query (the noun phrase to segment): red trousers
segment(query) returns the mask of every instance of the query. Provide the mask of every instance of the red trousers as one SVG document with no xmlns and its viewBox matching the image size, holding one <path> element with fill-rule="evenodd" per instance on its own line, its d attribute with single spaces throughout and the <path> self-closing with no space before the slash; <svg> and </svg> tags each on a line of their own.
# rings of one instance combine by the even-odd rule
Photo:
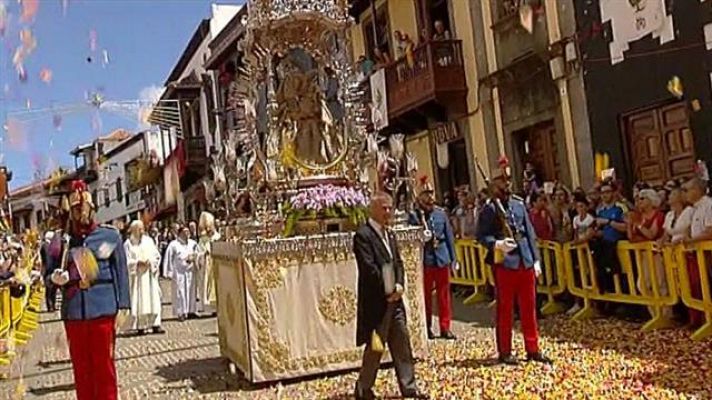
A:
<svg viewBox="0 0 712 400">
<path fill-rule="evenodd" d="M 115 327 L 115 317 L 106 317 L 98 319 L 83 321 L 65 321 L 65 329 L 69 344 L 70 355 L 73 367 L 77 400 L 114 400 L 118 399 L 117 376 L 114 361 Z"/>
<path fill-rule="evenodd" d="M 529 354 L 538 352 L 538 331 L 536 309 L 536 280 L 534 268 L 525 269 L 522 264 L 517 270 L 505 268 L 501 265 L 495 265 L 496 302 L 496 334 L 498 351 L 500 355 L 510 355 L 511 351 L 514 300 L 516 298 L 520 317 L 526 352 Z"/>
<path fill-rule="evenodd" d="M 690 289 L 693 298 L 698 299 L 702 299 L 702 291 L 699 267 L 696 254 L 688 254 L 687 261 L 687 267 L 689 279 Z M 705 318 L 703 312 L 691 308 L 688 309 L 690 326 L 697 327 L 701 326 L 704 322 Z"/>
<path fill-rule="evenodd" d="M 424 271 L 424 290 L 425 298 L 426 318 L 428 329 L 431 329 L 432 309 L 432 289 L 434 283 L 438 301 L 439 321 L 440 333 L 450 330 L 450 326 L 452 317 L 449 276 L 449 267 L 439 267 L 425 266 Z"/>
</svg>

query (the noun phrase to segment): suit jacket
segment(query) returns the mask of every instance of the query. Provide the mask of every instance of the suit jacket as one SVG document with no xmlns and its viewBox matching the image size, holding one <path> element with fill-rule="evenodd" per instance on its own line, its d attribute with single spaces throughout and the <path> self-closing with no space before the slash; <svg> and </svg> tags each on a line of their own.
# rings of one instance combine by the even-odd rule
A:
<svg viewBox="0 0 712 400">
<path fill-rule="evenodd" d="M 448 267 L 456 260 L 455 239 L 448 215 L 443 209 L 436 207 L 431 213 L 425 222 L 429 225 L 423 228 L 431 230 L 433 237 L 437 242 L 437 246 L 434 246 L 434 240 L 424 244 L 423 265 L 431 267 Z M 412 225 L 423 226 L 423 210 L 417 209 L 410 214 L 408 222 Z"/>
<path fill-rule="evenodd" d="M 510 229 L 514 232 L 521 232 L 522 236 L 517 242 L 518 248 L 505 255 L 503 266 L 512 269 L 518 269 L 520 262 L 527 268 L 533 267 L 534 263 L 541 259 L 537 243 L 537 238 L 524 203 L 519 198 L 512 196 L 505 207 L 511 215 L 510 221 L 514 221 Z M 492 265 L 494 260 L 495 241 L 505 239 L 504 229 L 499 218 L 496 204 L 492 200 L 485 205 L 480 216 L 478 227 L 477 240 L 489 249 L 485 262 Z"/>
<path fill-rule="evenodd" d="M 371 333 L 379 327 L 385 315 L 387 307 L 387 297 L 385 293 L 382 269 L 385 264 L 392 263 L 397 283 L 404 287 L 404 268 L 395 237 L 391 232 L 388 238 L 392 253 L 389 253 L 383 241 L 373 226 L 368 222 L 357 230 L 353 238 L 353 247 L 358 269 L 358 296 L 357 319 L 357 346 L 363 345 L 370 339 Z M 403 307 L 402 299 L 396 303 L 396 307 Z"/>
<path fill-rule="evenodd" d="M 130 309 L 130 300 L 128 274 L 126 258 L 122 239 L 118 230 L 109 227 L 99 226 L 85 237 L 71 237 L 69 245 L 68 266 L 70 281 L 62 287 L 63 300 L 61 314 L 63 320 L 89 320 L 116 315 L 119 309 Z M 72 251 L 82 247 L 88 248 L 93 254 L 98 264 L 98 275 L 96 280 L 88 289 L 79 289 L 76 268 L 73 268 Z M 51 276 L 53 270 L 60 267 L 61 255 L 52 257 L 46 276 Z"/>
</svg>

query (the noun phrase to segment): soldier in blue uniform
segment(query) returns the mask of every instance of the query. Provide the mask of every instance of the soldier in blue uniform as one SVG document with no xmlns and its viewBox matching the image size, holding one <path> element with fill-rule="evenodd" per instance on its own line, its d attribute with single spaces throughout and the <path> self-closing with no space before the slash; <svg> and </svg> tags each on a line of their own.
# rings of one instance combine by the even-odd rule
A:
<svg viewBox="0 0 712 400">
<path fill-rule="evenodd" d="M 441 208 L 434 205 L 433 187 L 427 182 L 427 178 L 421 179 L 421 191 L 418 196 L 418 207 L 410 215 L 410 224 L 423 226 L 426 233 L 426 240 L 424 245 L 423 258 L 424 272 L 423 270 L 426 317 L 429 338 L 433 340 L 434 336 L 432 329 L 432 289 L 434 284 L 438 300 L 440 337 L 444 339 L 455 340 L 454 336 L 450 329 L 452 316 L 450 286 L 449 276 L 451 268 L 456 268 L 457 263 L 456 259 L 454 234 L 447 213 Z"/>
<path fill-rule="evenodd" d="M 492 198 L 487 202 L 480 215 L 477 235 L 478 241 L 488 248 L 487 263 L 492 266 L 495 277 L 497 306 L 496 311 L 496 336 L 500 363 L 517 364 L 517 360 L 511 353 L 511 348 L 514 300 L 517 300 L 527 356 L 527 360 L 550 363 L 549 359 L 540 352 L 538 344 L 538 333 L 536 309 L 536 277 L 541 273 L 540 256 L 535 233 L 522 199 L 511 194 L 511 182 L 507 172 L 504 168 L 492 179 Z"/>
<path fill-rule="evenodd" d="M 128 310 L 130 306 L 127 263 L 120 233 L 112 227 L 98 226 L 94 221 L 95 207 L 83 181 L 74 181 L 68 197 L 63 200 L 63 206 L 69 214 L 64 242 L 58 254 L 53 254 L 49 272 L 52 282 L 61 288 L 63 297 L 61 316 L 65 326 L 73 368 L 77 400 L 114 400 L 118 398 L 117 379 L 114 358 L 116 316 L 120 310 Z"/>
</svg>

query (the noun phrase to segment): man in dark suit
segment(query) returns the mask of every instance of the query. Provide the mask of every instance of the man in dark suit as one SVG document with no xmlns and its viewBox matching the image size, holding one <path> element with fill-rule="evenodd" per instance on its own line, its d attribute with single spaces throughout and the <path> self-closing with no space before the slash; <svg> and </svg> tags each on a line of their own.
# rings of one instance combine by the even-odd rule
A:
<svg viewBox="0 0 712 400">
<path fill-rule="evenodd" d="M 376 193 L 371 200 L 370 219 L 356 233 L 353 240 L 353 248 L 358 268 L 357 345 L 366 345 L 358 381 L 356 385 L 356 399 L 375 399 L 372 389 L 380 364 L 382 349 L 374 348 L 374 343 L 380 340 L 387 344 L 393 359 L 401 393 L 404 398 L 425 399 L 429 397 L 418 391 L 414 374 L 414 364 L 406 320 L 406 313 L 402 298 L 405 288 L 405 273 L 395 237 L 388 229 L 392 215 L 393 201 L 387 193 Z"/>
</svg>

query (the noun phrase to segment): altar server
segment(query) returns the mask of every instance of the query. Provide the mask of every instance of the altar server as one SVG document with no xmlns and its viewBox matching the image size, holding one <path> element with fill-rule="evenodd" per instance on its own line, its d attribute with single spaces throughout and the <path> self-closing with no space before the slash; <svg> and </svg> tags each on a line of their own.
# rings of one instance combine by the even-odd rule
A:
<svg viewBox="0 0 712 400">
<path fill-rule="evenodd" d="M 178 230 L 177 238 L 170 243 L 166 251 L 164 259 L 164 268 L 168 276 L 172 278 L 173 296 L 173 304 L 174 314 L 181 322 L 188 318 L 196 318 L 196 290 L 194 277 L 197 254 L 197 244 L 194 240 L 190 239 L 190 229 L 186 226 L 181 226 Z"/>
<path fill-rule="evenodd" d="M 130 280 L 131 296 L 131 328 L 140 334 L 144 334 L 146 330 L 152 329 L 154 333 L 163 333 L 161 326 L 161 294 L 159 282 L 160 253 L 153 239 L 145 234 L 143 222 L 136 220 L 131 223 L 129 230 L 129 237 L 124 244 L 126 252 Z"/>
<path fill-rule="evenodd" d="M 375 395 L 372 389 L 377 375 L 383 350 L 382 344 L 386 342 L 392 356 L 401 393 L 405 398 L 428 399 L 417 390 L 411 345 L 406 323 L 406 311 L 402 298 L 405 288 L 404 267 L 395 237 L 388 229 L 393 208 L 393 199 L 387 193 L 377 193 L 371 200 L 370 220 L 355 233 L 353 240 L 353 248 L 358 268 L 357 345 L 365 345 L 363 360 L 355 392 L 356 399 L 374 399 Z"/>
</svg>

